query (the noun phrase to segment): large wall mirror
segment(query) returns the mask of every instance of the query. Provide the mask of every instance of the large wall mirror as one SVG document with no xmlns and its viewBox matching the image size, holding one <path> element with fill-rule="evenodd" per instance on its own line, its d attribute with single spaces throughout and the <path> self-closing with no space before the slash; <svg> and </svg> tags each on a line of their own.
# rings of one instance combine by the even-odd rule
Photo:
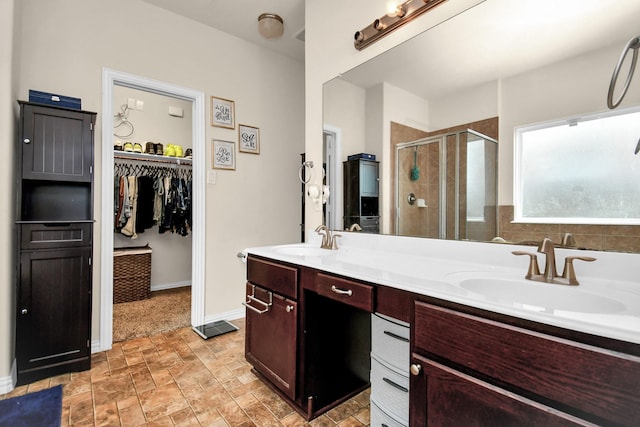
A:
<svg viewBox="0 0 640 427">
<path fill-rule="evenodd" d="M 640 36 L 640 2 L 629 0 L 487 0 L 324 84 L 323 120 L 332 144 L 325 150 L 327 162 L 335 162 L 328 177 L 333 198 L 324 220 L 333 228 L 349 228 L 342 218 L 343 162 L 356 153 L 374 154 L 379 164 L 379 232 L 431 238 L 450 238 L 489 241 L 496 237 L 508 242 L 538 241 L 547 236 L 559 242 L 566 233 L 572 233 L 578 248 L 640 252 L 640 225 L 628 224 L 514 223 L 514 133 L 518 127 L 560 120 L 575 123 L 576 118 L 608 110 L 606 100 L 611 76 L 625 44 L 633 37 Z M 425 214 L 438 202 L 440 221 L 445 217 L 446 225 L 417 227 L 409 216 L 397 219 L 410 192 L 415 196 L 415 217 Z M 640 105 L 640 69 L 623 102 L 619 108 Z M 459 231 L 495 219 L 495 228 L 478 233 L 448 232 L 454 223 Z M 466 151 L 482 156 L 484 166 L 465 171 Z M 425 190 L 403 187 L 402 178 L 412 182 L 411 172 L 419 170 Z M 460 170 L 466 173 L 451 183 L 459 192 L 447 197 L 447 175 Z M 629 53 L 622 69 L 617 95 L 628 72 L 631 57 Z M 496 186 L 485 180 L 479 185 L 470 174 L 498 180 Z M 447 140 L 456 142 L 454 155 L 447 156 Z M 431 194 L 426 190 L 430 183 L 445 189 Z M 467 151 L 464 145 L 484 137 L 482 145 L 476 143 Z M 635 159 L 640 187 L 640 154 Z M 444 137 L 439 151 L 431 143 Z M 629 146 L 629 155 L 634 157 L 635 142 Z M 460 204 L 475 203 L 467 212 Z M 470 218 L 471 222 L 462 225 L 460 217 Z M 439 175 L 428 173 L 429 168 L 439 170 Z M 491 188 L 496 188 L 497 197 L 489 195 Z M 487 192 L 479 197 L 478 188 Z M 435 161 L 448 166 L 444 170 Z"/>
</svg>

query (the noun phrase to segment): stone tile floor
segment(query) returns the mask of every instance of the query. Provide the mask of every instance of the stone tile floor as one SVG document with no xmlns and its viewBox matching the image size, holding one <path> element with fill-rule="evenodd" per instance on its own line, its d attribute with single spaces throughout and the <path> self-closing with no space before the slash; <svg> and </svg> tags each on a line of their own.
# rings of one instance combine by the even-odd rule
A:
<svg viewBox="0 0 640 427">
<path fill-rule="evenodd" d="M 308 423 L 304 419 L 257 378 L 244 358 L 244 320 L 233 321 L 241 330 L 204 341 L 188 327 L 155 336 L 135 339 L 115 344 L 110 351 L 93 354 L 91 371 L 61 375 L 19 387 L 0 398 L 7 398 L 63 384 L 63 399 L 62 426 L 234 426 L 369 426 L 369 391 L 367 390 Z"/>
</svg>

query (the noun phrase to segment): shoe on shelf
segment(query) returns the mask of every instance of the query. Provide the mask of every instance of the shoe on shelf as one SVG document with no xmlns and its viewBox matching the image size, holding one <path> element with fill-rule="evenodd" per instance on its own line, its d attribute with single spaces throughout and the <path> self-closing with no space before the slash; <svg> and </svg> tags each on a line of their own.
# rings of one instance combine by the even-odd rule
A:
<svg viewBox="0 0 640 427">
<path fill-rule="evenodd" d="M 134 151 L 134 147 L 132 143 L 128 141 L 124 144 L 123 148 L 125 152 L 132 152 Z"/>
<path fill-rule="evenodd" d="M 175 157 L 176 155 L 176 151 L 173 145 L 169 143 L 164 151 L 164 155 L 170 157 Z"/>
<path fill-rule="evenodd" d="M 184 153 L 183 151 L 183 147 L 180 145 L 174 145 L 175 155 L 177 157 L 182 158 Z"/>
<path fill-rule="evenodd" d="M 142 153 L 142 147 L 140 143 L 135 143 L 133 146 L 133 152 L 140 153 Z"/>
<path fill-rule="evenodd" d="M 145 146 L 145 153 L 150 154 L 155 154 L 155 144 L 152 142 L 147 142 Z"/>
<path fill-rule="evenodd" d="M 163 155 L 163 144 L 159 143 L 158 143 L 156 144 L 155 145 L 155 153 L 158 155 Z"/>
<path fill-rule="evenodd" d="M 117 151 L 123 151 L 123 145 L 122 141 L 118 140 L 115 140 L 114 143 L 114 150 Z"/>
<path fill-rule="evenodd" d="M 193 149 L 189 148 L 185 150 L 184 157 L 186 159 L 192 159 L 192 150 Z"/>
</svg>

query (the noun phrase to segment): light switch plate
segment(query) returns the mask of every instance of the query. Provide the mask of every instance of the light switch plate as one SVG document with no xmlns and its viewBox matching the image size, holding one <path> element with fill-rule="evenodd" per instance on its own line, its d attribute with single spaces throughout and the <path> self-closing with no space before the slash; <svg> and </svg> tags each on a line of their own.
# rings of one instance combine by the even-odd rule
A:
<svg viewBox="0 0 640 427">
<path fill-rule="evenodd" d="M 217 174 L 215 170 L 209 170 L 207 174 L 207 183 L 210 184 L 216 184 Z"/>
</svg>

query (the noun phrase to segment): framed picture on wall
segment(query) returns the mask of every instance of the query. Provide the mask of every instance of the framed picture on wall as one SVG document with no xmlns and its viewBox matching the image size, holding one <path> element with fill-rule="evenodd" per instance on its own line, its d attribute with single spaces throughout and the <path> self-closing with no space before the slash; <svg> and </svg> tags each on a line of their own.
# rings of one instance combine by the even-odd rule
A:
<svg viewBox="0 0 640 427">
<path fill-rule="evenodd" d="M 235 128 L 235 105 L 234 101 L 211 96 L 211 126 L 233 129 Z"/>
<path fill-rule="evenodd" d="M 212 167 L 216 169 L 220 169 L 235 170 L 235 142 L 227 141 L 212 139 Z"/>
<path fill-rule="evenodd" d="M 259 128 L 246 125 L 240 124 L 238 125 L 239 133 L 239 151 L 247 153 L 258 154 L 260 153 L 260 147 Z"/>
</svg>

